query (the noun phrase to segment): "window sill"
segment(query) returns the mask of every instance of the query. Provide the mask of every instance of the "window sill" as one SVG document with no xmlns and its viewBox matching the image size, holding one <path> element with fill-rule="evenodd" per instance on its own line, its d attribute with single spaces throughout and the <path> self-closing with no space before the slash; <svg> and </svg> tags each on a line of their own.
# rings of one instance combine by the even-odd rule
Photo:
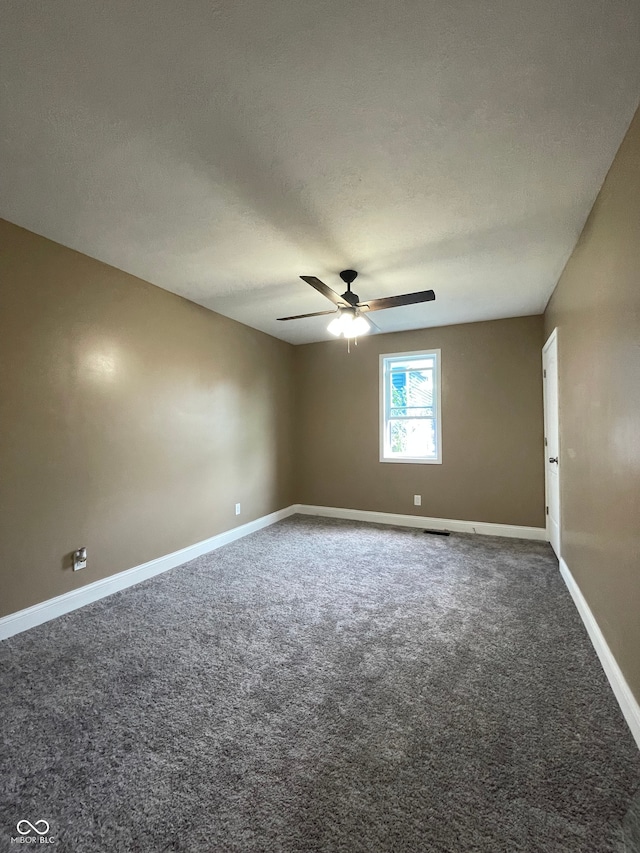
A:
<svg viewBox="0 0 640 853">
<path fill-rule="evenodd" d="M 385 463 L 415 464 L 442 464 L 442 458 L 435 459 L 413 458 L 399 458 L 381 457 L 379 461 Z"/>
</svg>

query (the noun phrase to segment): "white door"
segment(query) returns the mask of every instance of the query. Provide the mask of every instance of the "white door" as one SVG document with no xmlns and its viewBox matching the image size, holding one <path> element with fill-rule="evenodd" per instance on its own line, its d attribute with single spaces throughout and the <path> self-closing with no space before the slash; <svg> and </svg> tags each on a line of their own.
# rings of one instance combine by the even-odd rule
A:
<svg viewBox="0 0 640 853">
<path fill-rule="evenodd" d="M 554 330 L 543 348 L 543 387 L 545 447 L 546 527 L 549 540 L 556 554 L 560 559 L 560 471 L 559 438 L 558 377 L 557 354 L 557 330 Z"/>
</svg>

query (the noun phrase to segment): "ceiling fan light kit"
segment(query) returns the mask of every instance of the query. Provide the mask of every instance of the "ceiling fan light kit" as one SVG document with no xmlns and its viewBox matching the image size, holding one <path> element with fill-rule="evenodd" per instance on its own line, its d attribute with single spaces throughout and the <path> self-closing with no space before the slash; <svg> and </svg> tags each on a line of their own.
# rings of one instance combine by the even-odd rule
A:
<svg viewBox="0 0 640 853">
<path fill-rule="evenodd" d="M 354 308 L 338 308 L 338 316 L 331 321 L 327 329 L 329 332 L 337 337 L 354 338 L 371 332 L 371 324 Z"/>
<path fill-rule="evenodd" d="M 381 331 L 368 317 L 362 316 L 363 312 L 367 312 L 420 303 L 435 300 L 435 292 L 430 290 L 381 298 L 367 302 L 360 302 L 359 296 L 351 290 L 351 285 L 359 273 L 354 270 L 348 269 L 340 272 L 340 278 L 347 284 L 347 289 L 341 296 L 315 276 L 300 276 L 300 278 L 335 304 L 338 315 L 329 324 L 328 331 L 335 336 L 343 336 L 349 341 L 353 338 L 357 342 L 357 337 L 373 330 Z M 278 318 L 282 321 L 299 319 L 337 313 L 334 311 L 324 311 L 307 314 Z"/>
</svg>

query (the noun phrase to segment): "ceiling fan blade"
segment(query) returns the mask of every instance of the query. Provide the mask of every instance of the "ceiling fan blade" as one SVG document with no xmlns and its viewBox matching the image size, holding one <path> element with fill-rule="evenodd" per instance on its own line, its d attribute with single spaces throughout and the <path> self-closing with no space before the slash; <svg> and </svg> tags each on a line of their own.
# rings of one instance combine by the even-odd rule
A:
<svg viewBox="0 0 640 853">
<path fill-rule="evenodd" d="M 387 297 L 377 299 L 358 304 L 359 309 L 367 311 L 374 311 L 431 301 L 435 300 L 435 294 L 433 290 L 427 290 L 413 293 Z"/>
<path fill-rule="evenodd" d="M 347 305 L 344 299 L 315 276 L 300 276 L 301 279 L 313 287 L 337 306 L 343 306 Z"/>
<path fill-rule="evenodd" d="M 330 310 L 305 314 L 301 315 L 289 316 L 291 317 L 276 318 L 281 321 L 299 319 L 327 315 L 338 313 L 336 309 Z"/>
</svg>

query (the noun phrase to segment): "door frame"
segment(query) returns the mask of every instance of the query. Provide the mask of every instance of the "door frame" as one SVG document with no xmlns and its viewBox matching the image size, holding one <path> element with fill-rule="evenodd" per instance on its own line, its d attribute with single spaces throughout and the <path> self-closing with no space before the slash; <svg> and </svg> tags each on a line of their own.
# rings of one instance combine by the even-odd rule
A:
<svg viewBox="0 0 640 853">
<path fill-rule="evenodd" d="M 549 485 L 547 471 L 547 423 L 548 413 L 545 356 L 548 350 L 553 347 L 556 351 L 556 370 L 558 366 L 558 330 L 556 326 L 548 337 L 542 349 L 543 395 L 543 439 L 545 483 L 545 527 L 548 541 L 550 541 L 550 530 L 548 510 L 549 504 Z M 561 560 L 562 530 L 561 487 L 561 466 L 558 465 L 557 481 L 558 485 L 558 525 L 559 537 L 557 558 Z M 559 381 L 557 376 L 556 383 L 556 406 L 558 449 L 558 459 L 560 456 L 559 404 Z"/>
</svg>

